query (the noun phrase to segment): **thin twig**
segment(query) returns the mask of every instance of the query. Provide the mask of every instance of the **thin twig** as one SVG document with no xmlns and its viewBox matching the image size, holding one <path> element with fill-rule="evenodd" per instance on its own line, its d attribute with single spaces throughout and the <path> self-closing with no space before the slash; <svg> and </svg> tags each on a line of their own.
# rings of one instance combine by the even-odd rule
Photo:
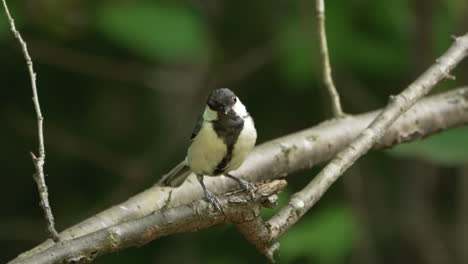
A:
<svg viewBox="0 0 468 264">
<path fill-rule="evenodd" d="M 18 40 L 22 48 L 22 50 L 27 66 L 29 72 L 33 95 L 33 101 L 36 113 L 38 130 L 39 150 L 39 156 L 37 157 L 31 152 L 32 159 L 37 172 L 33 176 L 36 182 L 41 202 L 40 203 L 45 215 L 48 229 L 53 240 L 57 242 L 60 240 L 57 232 L 54 226 L 54 218 L 49 204 L 47 187 L 45 181 L 43 166 L 45 162 L 45 152 L 43 132 L 43 116 L 40 107 L 36 84 L 36 74 L 33 68 L 33 63 L 29 54 L 26 43 L 15 26 L 14 21 L 9 11 L 6 0 L 2 0 L 6 14 L 8 18 L 11 29 L 14 35 Z"/>
<path fill-rule="evenodd" d="M 297 222 L 323 195 L 328 189 L 356 160 L 367 152 L 377 142 L 385 135 L 388 129 L 396 120 L 416 103 L 420 98 L 424 96 L 440 81 L 448 77 L 450 72 L 468 53 L 468 34 L 458 37 L 454 43 L 432 66 L 410 85 L 403 92 L 396 96 L 392 96 L 390 102 L 385 108 L 363 132 L 346 148 L 342 151 L 332 160 L 328 164 L 306 187 L 293 195 L 289 203 L 278 212 L 278 213 L 267 222 L 271 229 L 273 238 L 277 238 Z"/>
<path fill-rule="evenodd" d="M 333 113 L 335 118 L 341 117 L 344 115 L 341 104 L 339 95 L 333 81 L 332 75 L 332 71 L 329 59 L 329 55 L 326 35 L 325 22 L 325 7 L 324 0 L 316 0 L 316 7 L 317 25 L 319 42 L 321 59 L 322 67 L 322 72 L 323 82 L 330 96 Z"/>
</svg>

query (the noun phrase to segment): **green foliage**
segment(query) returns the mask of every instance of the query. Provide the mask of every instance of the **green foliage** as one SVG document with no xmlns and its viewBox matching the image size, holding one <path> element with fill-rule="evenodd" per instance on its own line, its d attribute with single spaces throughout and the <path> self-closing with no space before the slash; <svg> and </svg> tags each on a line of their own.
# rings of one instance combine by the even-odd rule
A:
<svg viewBox="0 0 468 264">
<path fill-rule="evenodd" d="M 448 9 L 444 7 L 445 8 L 440 8 L 441 10 L 435 14 L 433 30 L 432 35 L 434 46 L 434 54 L 433 52 L 434 57 L 439 56 L 448 48 L 453 41 L 451 37 L 447 35 L 447 32 L 451 32 L 452 35 L 458 33 L 452 30 L 455 28 L 454 24 L 454 16 L 449 14 Z"/>
<path fill-rule="evenodd" d="M 6 34 L 8 29 L 7 24 L 6 17 L 2 16 L 0 19 L 0 39 L 3 39 L 4 38 Z"/>
<path fill-rule="evenodd" d="M 392 75 L 401 74 L 405 67 L 408 51 L 402 36 L 409 23 L 408 7 L 400 1 L 396 1 L 391 3 L 374 1 L 375 2 L 362 2 L 359 4 L 348 2 L 349 7 L 343 7 L 341 2 L 328 2 L 329 8 L 327 14 L 327 33 L 331 60 L 333 65 L 337 68 L 344 68 L 370 75 Z M 379 12 L 366 12 L 363 14 L 362 10 L 379 10 Z M 353 8 L 358 10 L 354 12 L 350 12 Z"/>
<path fill-rule="evenodd" d="M 255 118 L 260 143 L 309 126 L 322 119 L 329 103 L 316 93 L 322 92 L 320 60 L 313 2 L 302 1 L 154 1 L 150 0 L 124 1 L 23 1 L 7 0 L 16 25 L 29 45 L 37 73 L 40 99 L 46 121 L 45 130 L 48 158 L 46 168 L 52 206 L 60 230 L 124 200 L 148 187 L 185 155 L 190 126 L 202 109 L 205 95 L 216 85 L 235 88 Z M 413 67 L 423 61 L 429 66 L 452 42 L 450 35 L 461 35 L 467 11 L 468 0 L 439 1 L 433 5 L 405 0 L 383 1 L 361 0 L 357 1 L 326 1 L 327 36 L 334 79 L 346 111 L 353 113 L 361 111 L 361 106 L 374 105 L 403 88 L 418 75 Z M 37 204 L 37 193 L 30 177 L 33 167 L 27 152 L 38 147 L 28 76 L 20 48 L 10 32 L 4 12 L 0 6 L 1 83 L 4 87 L 0 102 L 0 117 L 4 118 L 0 139 L 2 172 L 8 179 L 8 186 L 0 195 L 1 200 L 16 199 L 4 208 L 5 219 L 19 219 L 0 228 L 0 263 L 4 263 L 46 237 L 43 216 Z M 405 248 L 388 246 L 404 243 L 406 248 L 419 248 L 395 227 L 408 219 L 404 206 L 405 192 L 419 191 L 420 185 L 407 185 L 407 177 L 394 177 L 392 167 L 404 172 L 407 165 L 394 157 L 419 157 L 445 165 L 458 165 L 467 161 L 468 131 L 468 127 L 442 132 L 423 141 L 399 146 L 385 153 L 370 153 L 359 172 L 366 180 L 365 195 L 374 200 L 363 202 L 373 227 L 358 223 L 371 237 L 381 263 L 393 263 L 395 259 L 405 259 L 409 263 L 420 263 L 422 255 L 409 253 Z M 278 263 L 354 263 L 359 256 L 349 256 L 358 236 L 350 210 L 342 205 L 328 207 L 329 203 L 343 197 L 345 189 L 333 187 L 323 200 L 283 236 L 277 258 Z M 194 233 L 171 235 L 137 249 L 133 248 L 105 256 L 97 263 L 267 263 L 231 224 Z M 443 230 L 460 231 L 455 225 L 459 201 L 454 200 L 460 186 L 442 184 L 429 204 L 433 212 L 443 212 L 443 218 L 436 214 L 430 216 Z M 288 180 L 290 186 L 279 195 L 279 206 L 274 209 L 262 209 L 262 215 L 266 220 L 287 203 L 292 193 L 303 187 L 320 168 L 316 167 Z M 209 59 L 210 69 L 207 75 L 184 70 Z M 160 67 L 169 71 L 146 78 L 146 69 Z M 422 42 L 434 55 L 416 56 Z M 30 223 L 38 223 L 40 227 L 28 232 L 10 232 L 27 228 Z M 461 83 L 445 82 L 436 89 L 447 89 Z M 416 31 L 421 23 L 429 30 Z M 424 223 L 426 215 L 419 215 L 418 222 Z M 443 177 L 454 170 L 440 170 Z M 391 221 L 380 214 L 396 216 Z M 391 230 L 392 236 L 387 239 L 385 230 Z M 140 72 L 143 63 L 151 65 Z M 459 73 L 467 71 L 460 64 Z M 380 239 L 382 229 L 386 239 Z M 446 241 L 452 245 L 461 241 Z"/>
<path fill-rule="evenodd" d="M 10 27 L 7 16 L 6 15 L 3 6 L 3 4 L 0 4 L 0 40 L 4 39 L 10 33 L 12 38 L 14 34 L 11 34 Z M 13 1 L 7 1 L 8 7 L 11 15 L 13 16 L 15 25 L 18 30 L 20 30 L 21 26 L 23 23 L 23 18 L 21 13 L 16 11 L 18 10 L 17 6 L 17 2 Z"/>
<path fill-rule="evenodd" d="M 299 19 L 291 19 L 279 27 L 275 41 L 280 55 L 279 69 L 284 78 L 290 83 L 300 85 L 309 82 L 314 79 L 314 72 L 317 72 L 319 68 L 318 61 L 318 53 L 312 51 L 317 51 L 318 47 L 312 32 L 306 32 L 303 27 Z"/>
<path fill-rule="evenodd" d="M 321 260 L 317 263 L 341 263 L 347 255 L 349 255 L 353 246 L 353 242 L 355 235 L 353 228 L 354 220 L 349 210 L 341 205 L 334 206 L 322 209 L 312 215 L 304 217 L 292 228 L 286 232 L 280 240 L 281 245 L 279 252 L 280 262 L 290 262 L 295 259 L 302 257 L 311 260 L 316 259 Z"/>
<path fill-rule="evenodd" d="M 450 0 L 446 1 L 449 13 L 451 14 L 449 15 L 455 19 L 453 20 L 463 21 L 463 20 L 466 16 L 466 10 L 468 10 L 468 2 L 465 0 Z"/>
<path fill-rule="evenodd" d="M 160 60 L 164 62 L 192 62 L 204 59 L 207 55 L 209 44 L 206 25 L 198 15 L 186 7 L 178 6 L 170 6 L 159 3 L 134 2 L 130 4 L 121 5 L 111 2 L 101 6 L 97 10 L 96 25 L 99 32 L 120 46 L 128 49 L 132 52 L 156 61 Z"/>
<path fill-rule="evenodd" d="M 411 14 L 406 1 L 400 0 L 390 2 L 364 2 L 360 3 L 350 2 L 327 2 L 328 9 L 326 21 L 327 35 L 331 62 L 334 68 L 334 72 L 339 72 L 341 68 L 364 74 L 378 76 L 382 75 L 386 77 L 401 74 L 405 71 L 409 52 L 408 45 L 408 38 L 404 38 L 411 30 Z M 284 20 L 277 30 L 276 37 L 276 43 L 280 56 L 280 72 L 289 83 L 299 85 L 313 81 L 320 77 L 320 61 L 316 22 L 311 19 L 300 18 L 304 14 L 300 12 L 293 17 Z M 362 10 L 381 10 L 378 12 L 367 12 L 363 15 Z M 359 9 L 354 12 L 349 12 L 353 9 Z"/>
<path fill-rule="evenodd" d="M 287 188 L 280 193 L 278 195 L 279 199 L 277 203 L 279 205 L 272 209 L 262 207 L 262 211 L 261 212 L 263 219 L 268 219 L 274 215 L 283 207 L 289 202 L 291 194 L 289 190 Z"/>
<path fill-rule="evenodd" d="M 221 263 L 226 264 L 235 264 L 240 262 L 241 258 L 235 259 L 231 258 L 227 258 L 222 256 L 213 255 L 215 256 L 208 256 L 206 262 L 204 263 L 209 264 L 217 264 Z"/>
<path fill-rule="evenodd" d="M 459 127 L 461 128 L 451 129 L 446 131 L 432 136 L 424 140 L 401 145 L 398 146 L 393 149 L 388 151 L 389 154 L 399 157 L 415 157 L 431 161 L 440 164 L 452 166 L 468 162 L 468 127 Z"/>
</svg>

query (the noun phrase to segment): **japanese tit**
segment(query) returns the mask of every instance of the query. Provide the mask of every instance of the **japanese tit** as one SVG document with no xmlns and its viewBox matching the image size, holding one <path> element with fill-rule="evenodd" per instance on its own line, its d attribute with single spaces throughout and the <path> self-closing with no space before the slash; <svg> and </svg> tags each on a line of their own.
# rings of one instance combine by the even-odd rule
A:
<svg viewBox="0 0 468 264">
<path fill-rule="evenodd" d="M 198 180 L 204 192 L 205 198 L 219 210 L 221 210 L 220 204 L 217 198 L 211 192 L 207 190 L 203 181 L 203 176 L 215 176 L 224 175 L 237 181 L 241 187 L 251 192 L 252 196 L 254 188 L 253 185 L 246 181 L 229 174 L 229 172 L 235 170 L 240 167 L 248 155 L 253 149 L 256 142 L 257 134 L 252 118 L 237 96 L 230 89 L 224 88 L 213 90 L 208 97 L 207 104 L 192 133 L 191 138 L 186 157 L 183 162 L 173 169 L 160 180 L 159 184 L 165 186 L 177 187 L 181 185 L 192 172 L 196 174 Z"/>
</svg>

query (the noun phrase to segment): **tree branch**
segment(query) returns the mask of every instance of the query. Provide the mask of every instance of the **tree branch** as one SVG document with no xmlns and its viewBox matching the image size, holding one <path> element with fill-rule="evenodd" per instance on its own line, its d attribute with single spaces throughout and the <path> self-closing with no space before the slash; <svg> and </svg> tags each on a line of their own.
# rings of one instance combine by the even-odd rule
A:
<svg viewBox="0 0 468 264">
<path fill-rule="evenodd" d="M 322 75 L 324 84 L 327 90 L 330 97 L 334 117 L 341 117 L 344 115 L 341 104 L 339 95 L 333 81 L 328 49 L 326 34 L 325 23 L 325 7 L 324 0 L 316 0 L 316 9 L 317 25 L 319 42 L 321 59 L 322 67 Z"/>
<path fill-rule="evenodd" d="M 468 34 L 458 37 L 452 45 L 432 66 L 410 85 L 403 92 L 396 96 L 392 96 L 390 102 L 385 108 L 365 130 L 347 147 L 343 150 L 339 152 L 335 158 L 305 187 L 300 191 L 294 194 L 287 206 L 283 207 L 278 213 L 268 221 L 272 234 L 272 239 L 276 239 L 293 225 L 319 200 L 328 189 L 357 159 L 363 155 L 381 138 L 386 134 L 387 130 L 398 118 L 415 104 L 417 100 L 424 96 L 441 80 L 448 77 L 450 72 L 468 53 Z"/>
<path fill-rule="evenodd" d="M 45 162 L 45 152 L 43 132 L 43 118 L 40 106 L 36 84 L 36 74 L 33 68 L 33 63 L 29 54 L 26 43 L 15 26 L 14 20 L 9 11 L 6 0 L 2 0 L 5 11 L 8 18 L 11 30 L 21 47 L 27 66 L 29 72 L 33 95 L 33 102 L 36 114 L 38 131 L 39 150 L 39 157 L 35 156 L 31 151 L 31 156 L 37 172 L 32 176 L 36 182 L 40 199 L 40 204 L 45 216 L 49 233 L 52 238 L 55 242 L 59 242 L 59 237 L 54 225 L 54 219 L 48 199 L 48 193 L 47 186 L 45 182 L 44 171 L 43 167 Z"/>
<path fill-rule="evenodd" d="M 244 163 L 242 167 L 233 174 L 252 181 L 260 181 L 269 180 L 290 175 L 299 170 L 309 168 L 328 160 L 347 145 L 364 129 L 370 124 L 380 112 L 380 110 L 363 114 L 324 122 L 314 127 L 275 139 L 257 146 L 253 152 Z M 423 99 L 404 114 L 392 125 L 374 147 L 376 149 L 386 148 L 406 142 L 420 139 L 449 128 L 468 124 L 468 87 L 458 89 Z M 125 221 L 145 216 L 163 207 L 168 197 L 171 188 L 166 188 L 155 185 L 120 204 L 114 206 L 64 231 L 59 235 L 64 239 L 70 239 L 89 234 Z M 172 206 L 184 204 L 204 197 L 197 181 L 191 176 L 179 189 L 173 189 Z M 216 193 L 222 193 L 236 186 L 232 180 L 222 177 L 210 177 L 205 180 L 209 189 Z M 21 259 L 38 253 L 52 246 L 52 242 L 48 240 L 34 248 L 21 254 L 17 259 Z M 248 241 L 255 241 L 254 237 Z"/>
<path fill-rule="evenodd" d="M 267 202 L 270 196 L 274 195 L 286 187 L 286 180 L 278 180 L 258 186 L 254 200 L 250 200 L 250 193 L 243 191 L 228 193 L 219 199 L 225 213 L 212 209 L 212 205 L 203 200 L 199 200 L 174 208 L 162 209 L 144 217 L 124 222 L 81 237 L 60 242 L 37 254 L 26 258 L 13 260 L 9 264 L 29 264 L 64 263 L 68 262 L 79 263 L 89 263 L 98 256 L 130 247 L 141 246 L 153 240 L 166 235 L 183 232 L 193 232 L 230 221 L 235 223 L 246 232 L 254 233 L 252 222 L 259 221 L 260 204 Z"/>
</svg>

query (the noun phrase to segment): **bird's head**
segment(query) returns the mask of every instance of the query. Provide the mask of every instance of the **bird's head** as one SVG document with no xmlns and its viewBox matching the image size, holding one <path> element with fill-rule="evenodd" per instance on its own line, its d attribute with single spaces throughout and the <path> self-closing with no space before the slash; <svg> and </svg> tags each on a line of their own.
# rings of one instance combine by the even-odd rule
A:
<svg viewBox="0 0 468 264">
<path fill-rule="evenodd" d="M 210 110 L 217 112 L 218 115 L 225 115 L 231 117 L 241 117 L 245 115 L 246 111 L 245 106 L 241 103 L 239 99 L 230 89 L 226 88 L 220 88 L 222 89 L 217 89 L 211 92 L 209 96 L 207 101 L 207 105 Z"/>
<path fill-rule="evenodd" d="M 230 89 L 226 88 L 220 88 L 222 89 L 217 89 L 212 91 L 208 97 L 207 104 L 210 109 L 219 113 L 227 115 L 227 114 L 231 112 L 238 99 L 237 98 L 237 97 Z"/>
</svg>

